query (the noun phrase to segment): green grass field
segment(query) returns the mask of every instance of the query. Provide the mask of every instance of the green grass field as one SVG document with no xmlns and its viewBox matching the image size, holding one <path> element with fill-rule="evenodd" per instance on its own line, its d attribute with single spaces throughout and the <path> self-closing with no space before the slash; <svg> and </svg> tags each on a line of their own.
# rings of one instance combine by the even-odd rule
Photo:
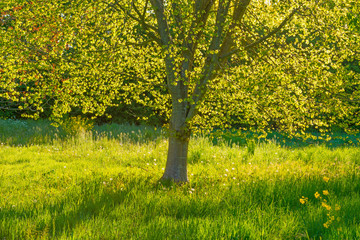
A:
<svg viewBox="0 0 360 240">
<path fill-rule="evenodd" d="M 167 141 L 161 130 L 143 126 L 117 125 L 104 125 L 80 136 L 68 136 L 63 132 L 44 121 L 28 121 L 0 120 L 0 240 L 22 239 L 253 239 L 360 239 L 360 148 L 348 146 L 332 148 L 321 145 L 294 147 L 282 147 L 275 141 L 257 143 L 252 149 L 220 140 L 215 144 L 206 137 L 193 137 L 190 144 L 189 163 L 189 183 L 181 186 L 175 185 L 165 186 L 158 182 L 165 165 L 167 150 Z"/>
</svg>

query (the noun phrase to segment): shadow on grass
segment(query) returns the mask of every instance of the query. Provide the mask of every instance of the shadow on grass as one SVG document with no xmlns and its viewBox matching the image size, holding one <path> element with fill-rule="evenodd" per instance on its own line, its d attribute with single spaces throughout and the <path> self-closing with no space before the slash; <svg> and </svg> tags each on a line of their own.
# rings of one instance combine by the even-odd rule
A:
<svg viewBox="0 0 360 240">
<path fill-rule="evenodd" d="M 140 227 L 149 230 L 149 235 L 152 228 L 159 228 L 164 231 L 174 228 L 170 234 L 176 234 L 175 228 L 185 227 L 182 231 L 189 231 L 197 235 L 200 227 L 218 226 L 219 229 L 206 230 L 215 234 L 220 234 L 220 229 L 225 229 L 240 239 L 246 238 L 254 239 L 264 233 L 271 234 L 283 228 L 288 227 L 287 239 L 295 238 L 295 234 L 300 234 L 303 230 L 310 239 L 324 238 L 329 240 L 335 230 L 324 228 L 323 225 L 327 220 L 326 212 L 313 193 L 328 190 L 332 199 L 329 203 L 333 205 L 337 202 L 341 207 L 341 226 L 358 226 L 360 222 L 360 175 L 353 175 L 333 180 L 327 183 L 318 177 L 302 179 L 277 179 L 273 181 L 259 180 L 246 182 L 241 185 L 234 184 L 224 188 L 219 185 L 213 186 L 209 185 L 198 186 L 193 190 L 189 184 L 180 186 L 176 185 L 165 186 L 145 179 L 114 179 L 112 185 L 103 184 L 102 176 L 96 176 L 85 179 L 75 186 L 69 188 L 63 198 L 49 205 L 45 204 L 41 207 L 34 207 L 25 209 L 9 208 L 0 210 L 0 219 L 6 219 L 10 222 L 27 221 L 35 221 L 35 232 L 47 231 L 52 238 L 67 237 L 73 236 L 75 229 L 80 226 L 87 227 L 86 223 L 97 219 L 112 225 L 113 221 L 122 222 L 122 235 L 139 237 L 136 229 Z M 23 239 L 27 237 L 24 229 L 8 230 L 13 232 L 0 234 L 7 239 Z M 298 228 L 282 222 L 288 216 L 294 216 Z M 38 214 L 48 214 L 51 218 L 46 221 L 36 219 Z M 302 205 L 298 200 L 303 196 L 308 197 L 308 205 Z M 245 231 L 237 228 L 246 223 L 253 227 Z M 349 239 L 355 239 L 359 236 L 354 230 Z M 161 219 L 168 221 L 156 226 L 155 222 Z M 120 213 L 115 211 L 119 206 L 123 206 Z M 214 239 L 221 235 L 213 235 Z M 190 227 L 185 224 L 195 224 Z M 187 230 L 186 226 L 193 229 Z M 98 237 L 103 233 L 99 232 Z"/>
<path fill-rule="evenodd" d="M 56 200 L 50 204 L 44 203 L 40 207 L 35 204 L 25 209 L 19 209 L 14 207 L 10 207 L 6 209 L 1 209 L 0 214 L 0 219 L 6 219 L 10 222 L 17 223 L 21 221 L 35 221 L 35 229 L 29 230 L 36 236 L 30 236 L 31 240 L 33 238 L 37 239 L 37 234 L 41 235 L 44 231 L 48 231 L 48 235 L 53 238 L 57 238 L 61 236 L 72 236 L 74 229 L 78 226 L 88 221 L 95 219 L 101 215 L 105 218 L 113 211 L 115 207 L 122 204 L 126 201 L 130 203 L 133 199 L 132 189 L 138 184 L 138 180 L 131 181 L 126 183 L 126 188 L 118 188 L 114 186 L 107 187 L 103 182 L 101 176 L 95 176 L 95 179 L 85 179 L 76 185 L 71 186 L 60 200 Z M 6 239 L 27 239 L 29 234 L 28 229 L 15 229 L 18 225 L 4 231 L 9 230 L 8 234 L 0 229 L 0 236 Z M 26 224 L 29 226 L 34 226 L 34 224 Z M 49 219 L 44 222 L 43 219 Z M 47 216 L 41 216 L 42 214 Z"/>
<path fill-rule="evenodd" d="M 12 146 L 46 145 L 59 141 L 78 141 L 79 136 L 68 133 L 61 127 L 52 126 L 50 121 L 44 120 L 12 120 L 10 119 L 6 120 L 0 119 L 0 143 Z M 114 139 L 119 141 L 135 143 L 145 143 L 156 140 L 164 136 L 163 130 L 159 128 L 148 126 L 138 126 L 127 124 L 120 125 L 116 124 L 108 124 L 100 126 L 94 126 L 94 128 L 86 133 L 83 137 L 93 140 L 110 139 Z"/>
<path fill-rule="evenodd" d="M 258 143 L 269 142 L 273 142 L 283 147 L 296 148 L 317 145 L 323 145 L 329 148 L 336 148 L 360 145 L 360 133 L 356 135 L 352 135 L 340 130 L 337 130 L 328 134 L 331 138 L 330 140 L 320 139 L 304 139 L 300 137 L 290 137 L 287 135 L 276 132 L 269 132 L 266 137 L 259 140 L 255 140 L 255 133 L 248 131 L 236 132 L 238 131 L 217 131 L 210 135 L 205 135 L 202 137 L 210 137 L 214 145 L 225 143 L 230 146 L 233 144 L 251 147 L 254 141 Z M 68 134 L 60 127 L 53 127 L 50 122 L 46 120 L 6 120 L 0 119 L 0 143 L 6 144 L 12 146 L 46 145 L 51 144 L 55 141 L 65 141 L 75 137 Z M 126 124 L 121 125 L 115 124 L 107 124 L 100 126 L 96 126 L 85 136 L 94 140 L 99 140 L 104 138 L 136 143 L 145 143 L 162 138 L 166 138 L 166 133 L 162 129 L 149 126 L 138 126 Z M 319 132 L 313 131 L 308 133 L 315 137 L 323 137 Z"/>
<path fill-rule="evenodd" d="M 296 148 L 300 148 L 310 146 L 322 145 L 331 148 L 337 148 L 353 146 L 360 146 L 360 133 L 356 134 L 347 134 L 346 132 L 339 130 L 327 133 L 326 135 L 316 131 L 311 131 L 307 132 L 308 135 L 314 137 L 312 138 L 292 137 L 288 135 L 277 132 L 268 132 L 266 138 L 256 139 L 256 133 L 248 131 L 244 131 L 240 133 L 235 131 L 217 132 L 216 131 L 215 136 L 213 139 L 213 144 L 218 144 L 224 142 L 231 146 L 233 144 L 250 147 L 253 141 L 255 141 L 258 143 L 262 143 L 271 142 L 278 144 L 282 147 Z"/>
</svg>

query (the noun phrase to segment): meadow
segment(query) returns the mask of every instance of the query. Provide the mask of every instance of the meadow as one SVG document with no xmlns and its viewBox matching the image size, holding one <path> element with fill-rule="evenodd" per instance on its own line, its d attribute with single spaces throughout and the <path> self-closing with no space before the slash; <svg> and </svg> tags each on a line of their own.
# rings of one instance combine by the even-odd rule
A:
<svg viewBox="0 0 360 240">
<path fill-rule="evenodd" d="M 52 126 L 47 121 L 34 121 L 0 120 L 0 240 L 22 239 L 183 239 L 360 239 L 360 148 L 345 144 L 330 147 L 326 144 L 284 145 L 275 139 L 247 144 L 235 143 L 219 137 L 216 142 L 204 135 L 193 136 L 190 143 L 189 162 L 189 183 L 182 185 L 171 184 L 165 185 L 158 181 L 162 174 L 167 154 L 167 140 L 163 131 L 153 127 L 111 124 L 95 127 L 90 131 L 72 135 Z"/>
</svg>

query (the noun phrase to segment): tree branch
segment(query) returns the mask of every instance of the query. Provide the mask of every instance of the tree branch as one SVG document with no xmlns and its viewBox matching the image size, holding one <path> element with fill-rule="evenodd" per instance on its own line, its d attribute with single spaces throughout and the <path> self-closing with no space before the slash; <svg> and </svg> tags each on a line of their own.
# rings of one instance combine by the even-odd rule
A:
<svg viewBox="0 0 360 240">
<path fill-rule="evenodd" d="M 215 73 L 218 67 L 219 53 L 218 53 L 221 43 L 224 32 L 224 23 L 227 17 L 228 17 L 228 13 L 231 1 L 225 2 L 225 0 L 219 2 L 216 18 L 216 28 L 215 26 L 216 31 L 213 36 L 210 44 L 204 66 L 202 72 L 201 77 L 196 85 L 192 94 L 192 98 L 193 102 L 188 110 L 186 120 L 188 122 L 196 115 L 198 103 L 202 100 L 206 92 L 206 85 L 209 81 L 215 77 Z"/>
<path fill-rule="evenodd" d="M 165 60 L 166 71 L 167 75 L 167 80 L 168 88 L 172 97 L 173 101 L 178 101 L 178 100 L 182 94 L 181 93 L 179 87 L 175 86 L 177 85 L 175 74 L 175 70 L 174 57 L 172 56 L 172 52 L 171 45 L 173 42 L 172 38 L 170 34 L 169 27 L 164 11 L 164 0 L 150 0 L 150 1 L 155 12 L 156 17 L 158 25 L 158 31 L 160 35 L 161 41 L 161 45 L 164 49 L 166 53 Z"/>
<path fill-rule="evenodd" d="M 139 17 L 139 18 L 132 14 L 131 13 L 131 12 L 126 10 L 123 6 L 116 1 L 113 5 L 104 1 L 102 2 L 108 5 L 117 11 L 121 11 L 123 12 L 128 16 L 142 25 L 145 31 L 145 34 L 149 37 L 151 38 L 160 45 L 161 45 L 161 41 L 160 40 L 156 35 L 156 33 L 158 33 L 157 29 L 153 26 L 145 22 L 145 17 L 144 13 L 142 14 L 139 11 L 136 7 L 132 2 L 132 6 Z M 144 12 L 145 12 L 146 12 L 147 4 L 148 0 L 144 8 Z"/>
<path fill-rule="evenodd" d="M 196 49 L 198 45 L 198 43 L 203 33 L 204 26 L 205 26 L 209 16 L 210 11 L 215 1 L 213 0 L 196 0 L 194 8 L 194 12 L 195 18 L 191 24 L 188 36 L 184 39 L 183 46 L 183 47 L 188 49 L 183 52 L 183 56 L 188 58 L 189 60 L 190 67 L 191 67 Z M 194 31 L 194 29 L 199 29 L 201 30 L 196 33 Z"/>
<path fill-rule="evenodd" d="M 234 41 L 234 31 L 237 26 L 239 26 L 243 18 L 247 8 L 250 3 L 250 0 L 241 0 L 236 2 L 235 7 L 232 18 L 232 22 L 227 33 L 223 42 L 221 48 L 219 55 L 220 61 L 222 62 L 226 59 L 222 59 L 222 55 L 227 52 L 231 51 L 234 47 L 235 46 Z"/>
<path fill-rule="evenodd" d="M 164 4 L 163 0 L 150 0 L 152 5 L 155 12 L 158 24 L 158 29 L 157 29 L 160 35 L 160 38 L 163 46 L 169 46 L 172 41 L 170 34 L 168 23 L 165 16 L 164 11 Z"/>
<path fill-rule="evenodd" d="M 267 39 L 279 32 L 292 18 L 298 10 L 298 8 L 295 8 L 281 23 L 278 27 L 274 29 L 269 33 L 265 36 L 262 37 L 256 41 L 244 47 L 245 50 L 251 48 L 255 47 L 255 46 L 260 44 L 266 40 Z"/>
<path fill-rule="evenodd" d="M 279 26 L 274 29 L 266 35 L 257 40 L 256 41 L 245 46 L 244 46 L 243 50 L 248 50 L 255 47 L 274 35 L 280 31 L 292 18 L 298 10 L 300 8 L 294 8 L 291 13 L 281 22 Z M 219 57 L 222 59 L 226 59 L 230 57 L 234 54 L 240 51 L 240 49 L 235 49 L 231 51 L 223 54 Z"/>
<path fill-rule="evenodd" d="M 156 32 L 157 32 L 157 28 L 145 22 L 145 16 L 147 5 L 147 0 L 145 7 L 144 5 L 143 13 L 140 12 L 138 8 L 137 8 L 135 4 L 132 5 L 134 10 L 138 16 L 140 18 L 137 18 L 133 16 L 132 18 L 137 21 L 141 24 L 147 29 L 149 28 Z M 118 6 L 123 9 L 121 5 L 117 3 Z"/>
</svg>

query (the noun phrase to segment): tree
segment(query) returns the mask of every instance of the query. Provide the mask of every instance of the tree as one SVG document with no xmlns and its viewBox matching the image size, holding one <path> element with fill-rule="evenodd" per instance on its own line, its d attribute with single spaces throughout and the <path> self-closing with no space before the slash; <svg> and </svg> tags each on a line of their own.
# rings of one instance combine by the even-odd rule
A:
<svg viewBox="0 0 360 240">
<path fill-rule="evenodd" d="M 112 105 L 114 99 L 121 97 L 125 101 L 135 101 L 151 106 L 158 111 L 165 111 L 169 118 L 169 147 L 166 167 L 162 179 L 183 182 L 187 181 L 187 157 L 190 135 L 196 126 L 230 124 L 238 123 L 261 129 L 275 127 L 290 132 L 305 131 L 309 126 L 326 127 L 338 117 L 350 113 L 352 106 L 341 99 L 350 75 L 341 63 L 346 59 L 354 58 L 359 49 L 354 32 L 346 26 L 350 20 L 348 15 L 357 9 L 355 1 L 340 0 L 336 1 L 284 1 L 214 0 L 178 1 L 173 0 L 53 1 L 8 1 L 2 15 L 5 35 L 1 38 L 2 68 L 2 97 L 26 103 L 23 107 L 33 106 L 36 111 L 41 111 L 43 102 L 50 95 L 53 100 L 53 117 L 60 117 L 74 107 L 80 107 L 85 112 L 92 112 L 96 115 L 103 114 L 106 106 Z M 34 84 L 31 92 L 20 93 L 15 88 L 24 81 Z M 159 94 L 158 87 L 168 89 L 168 94 Z M 171 112 L 164 107 L 171 100 Z M 8 20 L 15 25 L 10 28 Z"/>
</svg>

